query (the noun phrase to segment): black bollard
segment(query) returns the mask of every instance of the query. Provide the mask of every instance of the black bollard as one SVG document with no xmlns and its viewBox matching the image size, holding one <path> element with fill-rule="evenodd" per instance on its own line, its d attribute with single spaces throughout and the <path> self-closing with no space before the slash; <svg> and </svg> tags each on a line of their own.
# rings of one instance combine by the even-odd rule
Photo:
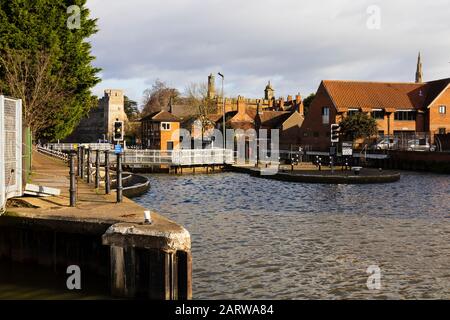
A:
<svg viewBox="0 0 450 320">
<path fill-rule="evenodd" d="M 106 150 L 105 153 L 105 193 L 108 194 L 110 193 L 110 184 L 109 167 L 109 150 Z"/>
<path fill-rule="evenodd" d="M 82 159 L 81 161 L 82 155 L 82 147 L 80 146 L 78 146 L 77 151 L 77 175 L 80 177 L 82 177 Z"/>
<path fill-rule="evenodd" d="M 86 151 L 87 155 L 87 183 L 90 183 L 91 181 L 91 168 L 90 163 L 91 165 L 90 156 L 90 150 L 89 147 Z"/>
<path fill-rule="evenodd" d="M 122 193 L 123 189 L 122 184 L 122 160 L 121 153 L 118 153 L 117 156 L 116 171 L 117 169 L 116 179 L 117 203 L 121 203 L 123 199 Z"/>
<path fill-rule="evenodd" d="M 96 164 L 95 182 L 95 187 L 96 189 L 99 188 L 100 184 L 100 150 L 97 149 L 96 152 L 96 161 L 95 166 Z"/>
<path fill-rule="evenodd" d="M 80 154 L 79 163 L 80 161 L 79 167 L 80 165 L 80 175 L 81 179 L 84 179 L 84 155 L 85 157 L 84 147 L 81 147 Z"/>
<path fill-rule="evenodd" d="M 69 170 L 70 176 L 70 186 L 69 190 L 70 196 L 70 207 L 75 207 L 76 205 L 76 185 L 75 166 L 75 153 L 71 151 L 69 154 L 69 160 L 70 172 Z"/>
</svg>

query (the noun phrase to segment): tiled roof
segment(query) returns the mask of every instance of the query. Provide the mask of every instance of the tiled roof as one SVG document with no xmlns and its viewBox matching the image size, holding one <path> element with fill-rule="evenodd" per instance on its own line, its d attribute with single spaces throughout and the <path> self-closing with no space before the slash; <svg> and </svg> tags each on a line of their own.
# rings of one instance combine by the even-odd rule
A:
<svg viewBox="0 0 450 320">
<path fill-rule="evenodd" d="M 399 83 L 377 82 L 344 81 L 334 80 L 324 80 L 323 84 L 333 101 L 339 113 L 352 108 L 360 108 L 364 111 L 381 108 L 391 112 L 397 109 L 418 109 L 423 108 L 427 95 L 429 86 L 425 83 Z"/>
<path fill-rule="evenodd" d="M 162 110 L 162 111 L 152 113 L 142 118 L 141 121 L 149 120 L 157 122 L 180 122 L 180 119 L 172 114 L 166 111 Z"/>
<path fill-rule="evenodd" d="M 426 98 L 425 105 L 427 107 L 436 99 L 439 94 L 445 90 L 450 83 L 450 78 L 446 78 L 448 79 L 444 79 L 428 82 L 427 83 L 428 89 L 428 93 Z"/>
<path fill-rule="evenodd" d="M 259 120 L 261 124 L 261 128 L 268 129 L 273 128 L 278 128 L 291 116 L 292 112 L 288 111 L 261 111 L 257 116 L 257 111 L 253 109 L 247 109 L 245 113 L 246 113 L 247 119 L 252 121 L 243 121 L 244 117 L 242 115 L 238 114 L 232 119 L 230 121 L 231 126 L 235 129 L 239 128 L 244 129 L 255 128 L 255 124 L 259 115 Z"/>
</svg>

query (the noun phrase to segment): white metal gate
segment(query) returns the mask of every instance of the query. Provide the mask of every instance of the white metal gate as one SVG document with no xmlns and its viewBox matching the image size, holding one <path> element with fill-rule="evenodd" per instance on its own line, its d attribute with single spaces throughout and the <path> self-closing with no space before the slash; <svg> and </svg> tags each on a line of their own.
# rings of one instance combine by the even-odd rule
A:
<svg viewBox="0 0 450 320">
<path fill-rule="evenodd" d="M 7 199 L 13 197 L 22 196 L 22 101 L 0 96 L 0 208 L 3 209 Z"/>
</svg>

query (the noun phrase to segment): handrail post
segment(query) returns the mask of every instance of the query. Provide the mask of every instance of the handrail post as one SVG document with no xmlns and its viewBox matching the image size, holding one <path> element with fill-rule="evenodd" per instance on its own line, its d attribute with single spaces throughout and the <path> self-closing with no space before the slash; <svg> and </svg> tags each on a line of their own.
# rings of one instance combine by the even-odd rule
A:
<svg viewBox="0 0 450 320">
<path fill-rule="evenodd" d="M 70 207 L 75 207 L 76 205 L 76 185 L 75 166 L 75 152 L 71 151 L 70 151 L 69 156 L 69 161 L 70 171 L 69 169 L 70 177 L 70 186 L 69 190 L 70 196 Z"/>
<path fill-rule="evenodd" d="M 85 152 L 85 148 L 82 146 L 81 146 L 79 162 L 80 162 L 80 175 L 81 179 L 84 179 L 84 162 Z"/>
<path fill-rule="evenodd" d="M 110 192 L 110 184 L 109 167 L 109 150 L 106 150 L 105 153 L 105 194 L 109 194 Z"/>
<path fill-rule="evenodd" d="M 90 150 L 91 152 L 90 148 L 87 148 L 86 152 L 87 154 L 87 183 L 90 183 L 91 181 L 91 176 L 90 159 Z"/>
<path fill-rule="evenodd" d="M 78 145 L 77 152 L 77 174 L 80 178 L 82 175 L 81 176 L 82 171 L 82 167 L 81 154 L 81 148 L 83 147 L 79 146 Z"/>
<path fill-rule="evenodd" d="M 99 188 L 100 184 L 100 151 L 98 148 L 96 151 L 96 165 L 95 182 L 95 187 L 96 189 Z"/>
<path fill-rule="evenodd" d="M 123 192 L 122 179 L 122 162 L 121 153 L 118 153 L 117 156 L 116 171 L 117 169 L 116 180 L 116 191 L 117 203 L 121 203 L 123 201 L 122 190 Z"/>
</svg>

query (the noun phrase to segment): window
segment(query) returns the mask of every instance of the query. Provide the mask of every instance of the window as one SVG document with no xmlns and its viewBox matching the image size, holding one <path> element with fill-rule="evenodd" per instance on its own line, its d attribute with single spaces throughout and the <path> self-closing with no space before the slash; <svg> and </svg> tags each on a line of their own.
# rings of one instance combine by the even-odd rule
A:
<svg viewBox="0 0 450 320">
<path fill-rule="evenodd" d="M 396 111 L 394 115 L 394 120 L 401 121 L 414 121 L 416 118 L 416 112 L 414 111 Z"/>
<path fill-rule="evenodd" d="M 379 130 L 378 133 L 379 138 L 380 137 L 384 137 L 384 130 Z"/>
<path fill-rule="evenodd" d="M 347 116 L 349 117 L 354 115 L 359 112 L 359 109 L 353 108 L 355 109 L 348 109 Z"/>
<path fill-rule="evenodd" d="M 371 113 L 371 117 L 375 119 L 380 120 L 384 119 L 385 114 L 383 110 L 381 109 L 373 109 Z"/>
<path fill-rule="evenodd" d="M 444 135 L 446 134 L 446 128 L 439 128 L 438 130 L 439 134 Z"/>
<path fill-rule="evenodd" d="M 162 122 L 161 125 L 161 130 L 165 131 L 169 131 L 171 128 L 171 124 L 167 122 Z"/>
<path fill-rule="evenodd" d="M 444 105 L 440 106 L 439 107 L 439 113 L 442 114 L 446 114 L 446 106 Z"/>
<path fill-rule="evenodd" d="M 325 124 L 329 124 L 330 116 L 330 108 L 328 107 L 322 107 L 322 123 Z"/>
</svg>

